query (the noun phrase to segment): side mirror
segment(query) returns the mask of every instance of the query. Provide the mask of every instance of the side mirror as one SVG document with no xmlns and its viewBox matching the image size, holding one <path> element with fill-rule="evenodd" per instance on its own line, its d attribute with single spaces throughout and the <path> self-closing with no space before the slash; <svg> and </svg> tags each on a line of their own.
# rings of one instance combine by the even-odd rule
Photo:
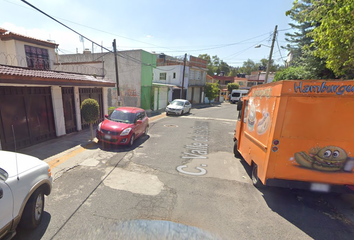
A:
<svg viewBox="0 0 354 240">
<path fill-rule="evenodd" d="M 237 111 L 241 111 L 243 107 L 243 101 L 240 101 L 240 99 L 237 103 Z"/>
<path fill-rule="evenodd" d="M 138 121 L 135 123 L 140 124 L 142 123 L 142 120 L 136 120 Z"/>
<path fill-rule="evenodd" d="M 108 118 L 108 114 L 105 114 L 105 118 Z"/>
</svg>

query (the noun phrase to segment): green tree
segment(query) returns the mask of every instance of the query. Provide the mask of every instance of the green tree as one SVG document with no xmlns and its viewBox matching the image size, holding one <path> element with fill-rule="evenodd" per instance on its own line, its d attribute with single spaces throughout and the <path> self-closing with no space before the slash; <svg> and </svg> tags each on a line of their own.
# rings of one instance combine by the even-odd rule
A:
<svg viewBox="0 0 354 240">
<path fill-rule="evenodd" d="M 312 0 L 313 8 L 305 11 L 306 16 L 305 20 L 312 22 L 318 23 L 310 35 L 315 41 L 310 45 L 315 48 L 315 56 L 326 59 L 326 66 L 334 72 L 338 76 L 342 76 L 346 78 L 354 78 L 354 0 L 348 0 L 335 1 L 329 0 Z"/>
<path fill-rule="evenodd" d="M 227 63 L 222 60 L 216 55 L 211 57 L 207 54 L 201 54 L 197 57 L 204 59 L 205 61 L 206 59 L 208 64 L 207 65 L 208 70 L 207 73 L 211 76 L 216 75 L 214 74 L 219 75 L 223 71 L 226 77 L 228 75 L 230 71 L 230 67 Z"/>
<path fill-rule="evenodd" d="M 314 41 L 312 34 L 314 30 L 319 26 L 319 22 L 317 20 L 308 18 L 309 13 L 316 10 L 312 0 L 295 0 L 292 9 L 286 12 L 286 15 L 290 17 L 294 22 L 289 24 L 294 31 L 291 33 L 286 33 L 287 38 L 286 39 L 289 43 L 285 48 L 292 54 L 293 58 L 289 66 L 302 66 L 306 68 L 304 70 L 312 72 L 314 74 L 311 74 L 313 79 L 326 79 L 335 77 L 333 71 L 329 70 L 326 66 L 326 56 L 320 57 L 315 54 L 317 47 Z"/>
<path fill-rule="evenodd" d="M 232 92 L 233 89 L 239 89 L 239 84 L 235 83 L 228 83 L 227 86 L 228 92 Z"/>
<path fill-rule="evenodd" d="M 244 73 L 250 75 L 252 71 L 258 71 L 259 67 L 260 64 L 256 64 L 255 62 L 250 59 L 246 60 L 248 61 L 243 62 L 243 66 L 239 69 L 241 73 Z"/>
<path fill-rule="evenodd" d="M 218 82 L 214 83 L 206 83 L 205 92 L 206 97 L 208 98 L 209 103 L 210 105 L 210 101 L 216 98 L 219 94 L 219 86 Z"/>
<path fill-rule="evenodd" d="M 99 116 L 99 106 L 98 102 L 94 99 L 88 98 L 83 101 L 81 105 L 81 111 L 82 117 L 86 122 L 90 124 L 91 138 L 92 139 L 94 138 L 93 131 L 93 123 L 97 121 Z"/>
<path fill-rule="evenodd" d="M 307 71 L 306 67 L 302 66 L 292 66 L 277 72 L 276 73 L 273 81 L 286 80 L 299 80 L 312 79 L 315 77 L 310 73 L 312 72 Z"/>
</svg>

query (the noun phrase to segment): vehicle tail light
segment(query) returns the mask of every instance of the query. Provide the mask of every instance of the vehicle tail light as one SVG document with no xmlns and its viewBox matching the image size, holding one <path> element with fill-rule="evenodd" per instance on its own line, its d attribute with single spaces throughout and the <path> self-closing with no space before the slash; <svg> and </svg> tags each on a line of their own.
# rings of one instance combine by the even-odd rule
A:
<svg viewBox="0 0 354 240">
<path fill-rule="evenodd" d="M 49 167 L 48 172 L 49 177 L 51 177 L 51 167 L 50 169 Z"/>
</svg>

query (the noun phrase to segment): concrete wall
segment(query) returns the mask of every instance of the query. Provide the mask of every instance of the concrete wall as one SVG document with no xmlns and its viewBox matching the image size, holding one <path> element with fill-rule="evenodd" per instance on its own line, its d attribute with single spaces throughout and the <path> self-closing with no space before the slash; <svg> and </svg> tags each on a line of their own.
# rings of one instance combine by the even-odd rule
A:
<svg viewBox="0 0 354 240">
<path fill-rule="evenodd" d="M 142 87 L 141 83 L 143 77 L 144 85 L 142 86 L 149 87 L 149 79 L 153 77 L 142 73 L 150 71 L 153 66 L 142 66 L 142 63 L 148 62 L 153 63 L 150 54 L 141 50 L 133 50 L 131 51 L 119 51 L 117 59 L 118 63 L 118 71 L 120 98 L 119 104 L 125 106 L 141 107 L 141 91 Z M 71 63 L 80 62 L 90 62 L 93 60 L 100 61 L 104 61 L 104 77 L 116 82 L 114 54 L 112 53 L 87 53 L 85 54 L 77 54 L 59 55 L 59 62 Z M 117 88 L 110 88 L 106 96 L 111 99 L 108 102 L 109 106 L 118 106 Z M 97 65 L 93 65 L 93 67 L 97 67 Z M 150 93 L 150 99 L 151 97 L 151 91 Z M 148 60 L 150 56 L 150 61 Z"/>
<path fill-rule="evenodd" d="M 195 68 L 190 68 L 189 73 L 189 85 L 194 86 L 205 86 L 206 80 L 206 71 L 201 69 Z"/>
<path fill-rule="evenodd" d="M 142 60 L 141 69 L 141 108 L 145 109 L 146 110 L 151 109 L 151 104 L 153 99 L 152 94 L 153 89 L 152 86 L 153 74 L 153 70 L 156 66 L 156 55 L 143 51 L 141 51 L 141 62 Z"/>
<path fill-rule="evenodd" d="M 65 122 L 63 106 L 62 94 L 61 87 L 57 86 L 52 86 L 51 89 L 52 98 L 53 110 L 55 126 L 56 134 L 57 137 L 62 136 L 66 134 L 65 126 Z"/>
</svg>

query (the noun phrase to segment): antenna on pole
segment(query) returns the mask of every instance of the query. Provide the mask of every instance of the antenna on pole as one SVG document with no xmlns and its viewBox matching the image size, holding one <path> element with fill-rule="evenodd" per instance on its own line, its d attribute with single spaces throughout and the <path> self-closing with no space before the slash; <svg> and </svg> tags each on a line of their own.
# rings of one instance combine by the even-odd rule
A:
<svg viewBox="0 0 354 240">
<path fill-rule="evenodd" d="M 17 180 L 19 180 L 18 169 L 17 153 L 16 142 L 15 134 L 13 125 L 10 126 L 12 126 L 12 130 L 14 141 L 15 152 L 16 166 L 17 176 Z"/>
</svg>

